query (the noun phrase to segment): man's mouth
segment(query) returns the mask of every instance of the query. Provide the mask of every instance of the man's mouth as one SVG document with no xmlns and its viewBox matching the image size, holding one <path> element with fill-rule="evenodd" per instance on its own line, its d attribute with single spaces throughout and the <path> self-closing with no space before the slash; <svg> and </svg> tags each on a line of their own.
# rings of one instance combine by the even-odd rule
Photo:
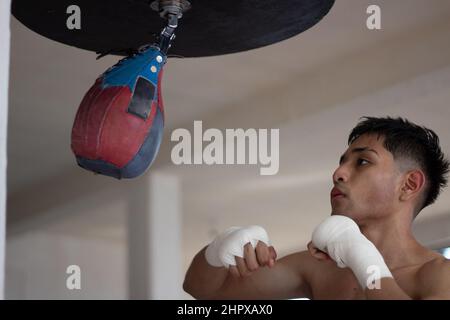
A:
<svg viewBox="0 0 450 320">
<path fill-rule="evenodd" d="M 342 198 L 346 197 L 345 196 L 345 194 L 339 189 L 335 187 L 331 190 L 330 196 L 332 200 Z"/>
</svg>

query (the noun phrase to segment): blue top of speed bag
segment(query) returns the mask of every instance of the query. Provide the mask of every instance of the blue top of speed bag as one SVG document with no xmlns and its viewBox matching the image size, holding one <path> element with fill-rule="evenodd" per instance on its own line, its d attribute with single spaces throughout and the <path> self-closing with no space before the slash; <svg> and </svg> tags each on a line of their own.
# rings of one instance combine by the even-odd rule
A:
<svg viewBox="0 0 450 320">
<path fill-rule="evenodd" d="M 133 56 L 122 59 L 115 65 L 106 71 L 103 75 L 104 78 L 103 83 L 104 86 L 121 86 L 128 85 L 131 91 L 137 77 L 141 76 L 149 80 L 154 84 L 158 84 L 158 76 L 161 69 L 168 59 L 156 46 L 151 46 L 144 51 Z M 150 69 L 153 65 L 156 69 Z"/>
<path fill-rule="evenodd" d="M 85 169 L 101 174 L 118 178 L 133 178 L 139 176 L 149 167 L 156 157 L 161 143 L 164 123 L 164 111 L 161 94 L 161 87 L 162 69 L 168 58 L 155 45 L 149 47 L 132 56 L 123 59 L 100 76 L 85 96 L 78 110 L 72 133 L 72 149 L 76 156 L 78 164 Z"/>
</svg>

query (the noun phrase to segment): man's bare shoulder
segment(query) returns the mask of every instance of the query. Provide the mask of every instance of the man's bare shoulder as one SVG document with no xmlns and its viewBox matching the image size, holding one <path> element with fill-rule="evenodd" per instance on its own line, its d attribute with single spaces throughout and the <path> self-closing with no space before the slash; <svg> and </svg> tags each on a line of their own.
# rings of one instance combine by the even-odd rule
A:
<svg viewBox="0 0 450 320">
<path fill-rule="evenodd" d="M 303 276 L 306 276 L 306 278 L 310 278 L 308 276 L 318 268 L 319 268 L 324 264 L 320 264 L 318 260 L 311 255 L 309 251 L 305 250 L 306 251 L 301 251 L 289 254 L 280 259 L 279 262 L 286 267 L 292 270 L 296 270 L 302 273 Z"/>
<path fill-rule="evenodd" d="M 299 295 L 296 297 L 303 297 L 312 298 L 312 279 L 314 278 L 314 274 L 320 269 L 322 268 L 323 264 L 321 264 L 309 253 L 311 252 L 305 250 L 289 254 L 285 256 L 278 261 L 279 270 L 284 270 L 283 272 L 295 274 L 297 278 L 301 279 L 301 291 L 306 294 L 301 296 Z"/>
<path fill-rule="evenodd" d="M 419 270 L 418 275 L 421 285 L 423 289 L 423 294 L 424 298 L 433 299 L 450 299 L 450 260 L 448 260 L 444 257 L 439 255 L 424 264 Z"/>
<path fill-rule="evenodd" d="M 282 260 L 289 264 L 296 265 L 294 264 L 314 263 L 317 261 L 309 252 L 310 251 L 304 250 L 306 251 L 300 251 L 293 253 L 287 255 L 280 259 L 280 261 Z"/>
<path fill-rule="evenodd" d="M 438 277 L 442 274 L 446 274 L 447 275 L 450 270 L 449 268 L 450 264 L 450 260 L 448 260 L 443 256 L 439 256 L 441 255 L 435 257 L 429 261 L 423 264 L 419 272 L 421 277 L 424 277 L 429 279 L 434 277 Z"/>
</svg>

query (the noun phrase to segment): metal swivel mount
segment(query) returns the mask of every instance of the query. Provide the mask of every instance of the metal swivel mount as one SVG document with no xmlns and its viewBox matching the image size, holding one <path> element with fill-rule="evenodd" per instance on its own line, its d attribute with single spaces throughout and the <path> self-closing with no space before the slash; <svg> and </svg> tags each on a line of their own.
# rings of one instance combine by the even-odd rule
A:
<svg viewBox="0 0 450 320">
<path fill-rule="evenodd" d="M 183 0 L 156 0 L 151 4 L 151 8 L 156 11 L 158 11 L 161 17 L 167 20 L 167 25 L 162 31 L 160 35 L 159 42 L 159 46 L 161 51 L 166 55 L 170 48 L 172 43 L 176 36 L 175 34 L 175 30 L 178 26 L 178 20 L 182 18 L 184 12 L 185 12 L 191 8 L 190 2 Z"/>
</svg>

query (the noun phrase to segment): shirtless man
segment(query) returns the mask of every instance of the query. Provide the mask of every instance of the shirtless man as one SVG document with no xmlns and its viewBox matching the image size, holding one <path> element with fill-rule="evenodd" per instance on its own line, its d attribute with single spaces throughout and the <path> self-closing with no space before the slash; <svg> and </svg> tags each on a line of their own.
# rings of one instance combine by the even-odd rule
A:
<svg viewBox="0 0 450 320">
<path fill-rule="evenodd" d="M 435 201 L 442 188 L 446 186 L 449 165 L 440 148 L 438 136 L 431 130 L 416 125 L 404 119 L 366 117 L 352 131 L 348 140 L 349 147 L 340 159 L 338 167 L 332 176 L 334 187 L 331 192 L 331 216 L 316 228 L 306 251 L 295 253 L 277 260 L 275 249 L 270 244 L 267 234 L 263 228 L 256 226 L 228 229 L 196 255 L 186 275 L 183 289 L 197 299 L 284 299 L 305 297 L 312 299 L 450 299 L 450 262 L 441 255 L 422 246 L 412 235 L 411 224 L 421 210 Z"/>
</svg>

